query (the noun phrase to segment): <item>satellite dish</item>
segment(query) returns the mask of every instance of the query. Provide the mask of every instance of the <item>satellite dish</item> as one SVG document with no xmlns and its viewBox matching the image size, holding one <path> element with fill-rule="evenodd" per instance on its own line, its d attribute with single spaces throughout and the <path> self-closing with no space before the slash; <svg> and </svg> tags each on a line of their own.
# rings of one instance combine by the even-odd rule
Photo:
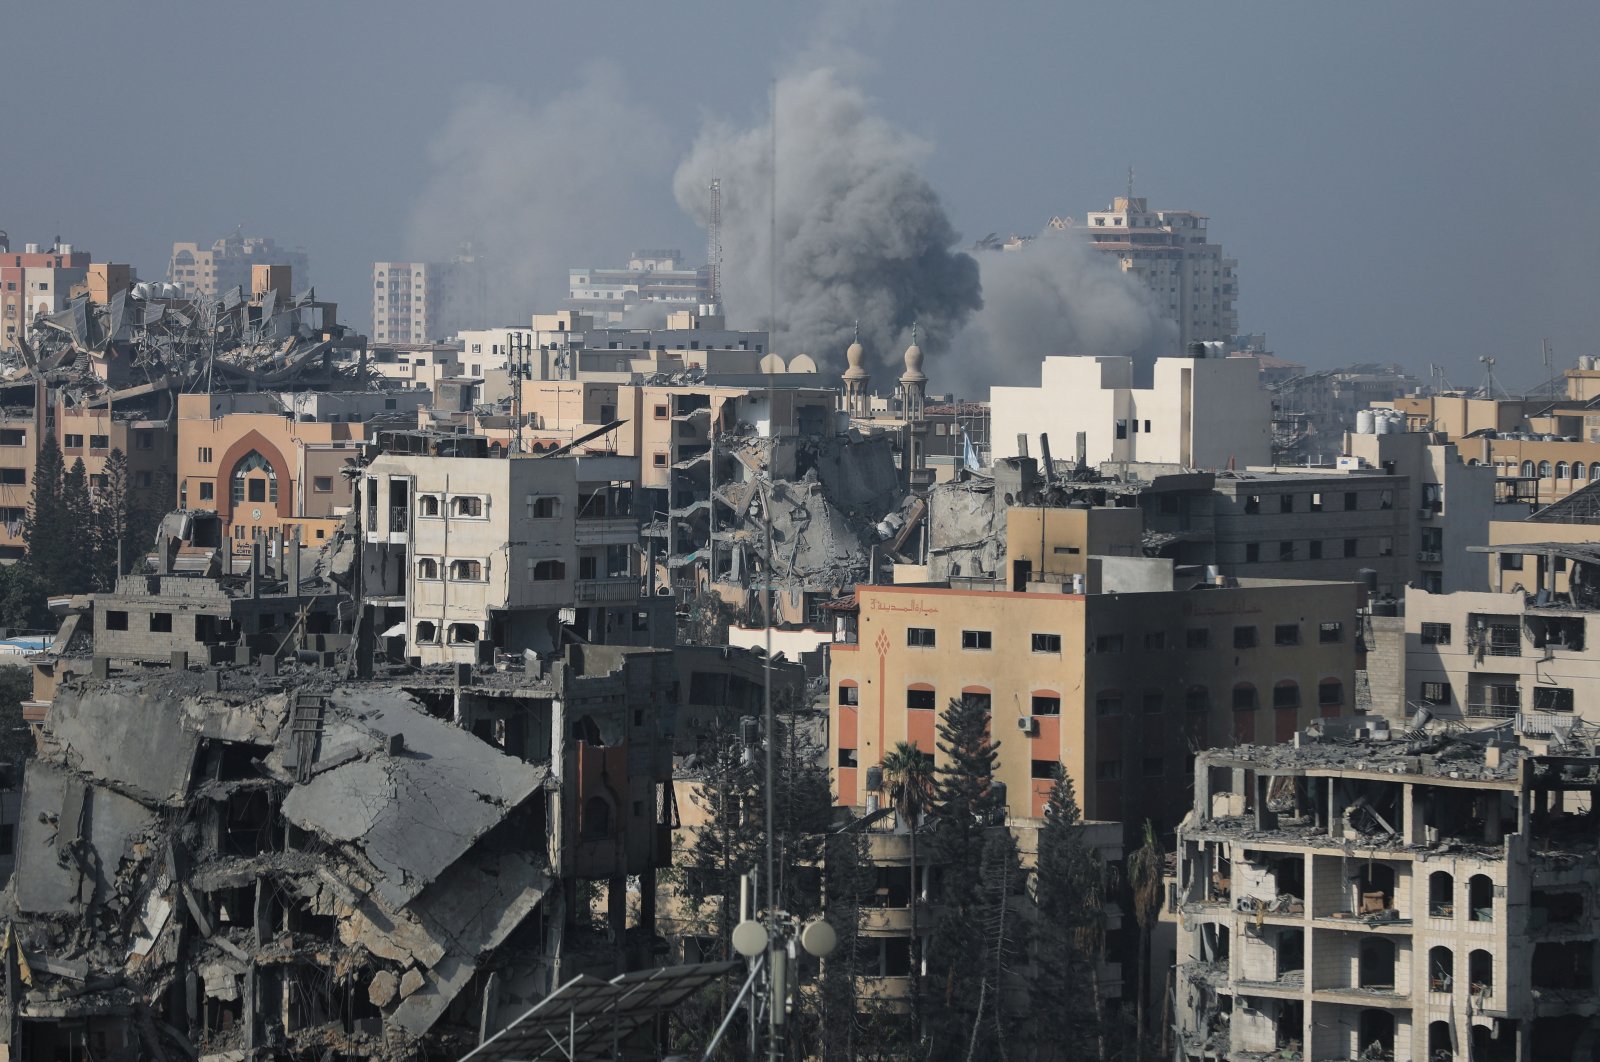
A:
<svg viewBox="0 0 1600 1062">
<path fill-rule="evenodd" d="M 800 944 L 807 953 L 819 958 L 826 957 L 836 948 L 838 942 L 835 930 L 823 920 L 817 919 L 806 924 L 802 929 L 799 936 Z"/>
<path fill-rule="evenodd" d="M 765 926 L 755 920 L 747 920 L 739 923 L 733 930 L 731 941 L 734 948 L 738 953 L 748 958 L 752 958 L 765 952 L 769 944 L 769 937 Z"/>
</svg>

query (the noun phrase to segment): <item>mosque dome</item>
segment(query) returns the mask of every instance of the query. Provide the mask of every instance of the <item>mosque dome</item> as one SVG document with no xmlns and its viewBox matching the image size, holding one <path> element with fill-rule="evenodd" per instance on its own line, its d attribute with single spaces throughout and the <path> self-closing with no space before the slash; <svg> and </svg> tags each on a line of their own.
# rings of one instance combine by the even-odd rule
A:
<svg viewBox="0 0 1600 1062">
<path fill-rule="evenodd" d="M 927 379 L 922 369 L 924 355 L 917 343 L 914 333 L 912 343 L 906 350 L 904 354 L 905 370 L 901 377 L 901 382 L 922 382 Z"/>
<path fill-rule="evenodd" d="M 847 380 L 855 380 L 867 378 L 868 374 L 863 365 L 864 357 L 864 349 L 858 340 L 851 343 L 846 352 L 847 368 L 842 377 Z"/>
</svg>

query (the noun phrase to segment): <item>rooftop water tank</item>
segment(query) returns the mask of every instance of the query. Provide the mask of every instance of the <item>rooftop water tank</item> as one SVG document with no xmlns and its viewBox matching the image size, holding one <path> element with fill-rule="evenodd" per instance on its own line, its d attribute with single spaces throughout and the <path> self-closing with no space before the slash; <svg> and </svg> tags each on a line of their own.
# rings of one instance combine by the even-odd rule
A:
<svg viewBox="0 0 1600 1062">
<path fill-rule="evenodd" d="M 1375 413 L 1370 409 L 1361 409 L 1356 412 L 1356 433 L 1368 435 L 1375 433 Z"/>
</svg>

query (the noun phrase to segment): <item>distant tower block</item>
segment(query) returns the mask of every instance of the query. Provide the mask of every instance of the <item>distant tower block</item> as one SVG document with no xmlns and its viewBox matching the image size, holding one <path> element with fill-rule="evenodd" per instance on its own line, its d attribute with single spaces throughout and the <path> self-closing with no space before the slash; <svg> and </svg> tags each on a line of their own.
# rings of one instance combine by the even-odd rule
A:
<svg viewBox="0 0 1600 1062">
<path fill-rule="evenodd" d="M 857 328 L 855 338 L 846 351 L 847 367 L 842 377 L 845 410 L 853 417 L 865 418 L 870 413 L 869 374 L 864 367 L 864 349 L 859 340 L 859 329 Z"/>
<path fill-rule="evenodd" d="M 917 328 L 913 326 L 912 343 L 904 353 L 905 368 L 900 378 L 906 433 L 904 453 L 904 470 L 910 480 L 926 468 L 925 451 L 926 423 L 924 417 L 927 378 L 922 369 L 924 355 L 917 344 Z"/>
</svg>

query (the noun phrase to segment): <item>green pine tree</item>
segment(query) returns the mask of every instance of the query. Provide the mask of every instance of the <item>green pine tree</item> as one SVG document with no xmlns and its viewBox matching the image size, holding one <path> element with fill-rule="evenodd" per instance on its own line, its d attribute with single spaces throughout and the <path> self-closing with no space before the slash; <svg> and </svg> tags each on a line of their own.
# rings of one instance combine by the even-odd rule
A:
<svg viewBox="0 0 1600 1062">
<path fill-rule="evenodd" d="M 1104 951 L 1104 867 L 1095 848 L 1086 841 L 1085 828 L 1071 779 L 1062 768 L 1051 791 L 1039 837 L 1036 882 L 1036 901 L 1039 915 L 1034 948 L 1039 997 L 1057 1001 L 1048 1019 L 1048 1028 L 1040 1028 L 1036 1037 L 1041 1059 L 1106 1059 L 1106 1031 L 1100 1005 L 1099 967 Z"/>
<path fill-rule="evenodd" d="M 92 504 L 94 537 L 93 585 L 96 590 L 112 590 L 120 573 L 117 566 L 120 550 L 125 564 L 131 564 L 134 555 L 130 538 L 132 514 L 126 457 L 119 448 L 113 448 L 107 458 L 102 476 L 94 489 Z"/>
<path fill-rule="evenodd" d="M 94 535 L 93 508 L 86 469 L 82 459 L 78 457 L 64 476 L 62 488 L 62 506 L 68 526 L 73 532 L 76 547 L 68 551 L 55 593 L 84 594 L 91 589 L 94 563 Z"/>
<path fill-rule="evenodd" d="M 939 721 L 939 747 L 946 764 L 938 769 L 936 787 L 937 815 L 933 829 L 932 859 L 942 872 L 941 904 L 929 945 L 926 1025 L 931 1059 L 1003 1058 L 1016 1033 L 997 997 L 1006 987 L 1008 934 L 1015 932 L 1007 923 L 1013 896 L 1022 879 L 1015 846 L 1004 823 L 1005 799 L 994 778 L 999 745 L 990 734 L 990 710 L 983 700 L 965 697 L 952 700 Z"/>
<path fill-rule="evenodd" d="M 53 433 L 46 433 L 40 445 L 33 472 L 34 487 L 26 520 L 27 559 L 33 572 L 48 593 L 63 592 L 68 560 L 74 550 L 78 530 L 71 527 L 63 503 L 65 470 L 61 450 Z"/>
</svg>

